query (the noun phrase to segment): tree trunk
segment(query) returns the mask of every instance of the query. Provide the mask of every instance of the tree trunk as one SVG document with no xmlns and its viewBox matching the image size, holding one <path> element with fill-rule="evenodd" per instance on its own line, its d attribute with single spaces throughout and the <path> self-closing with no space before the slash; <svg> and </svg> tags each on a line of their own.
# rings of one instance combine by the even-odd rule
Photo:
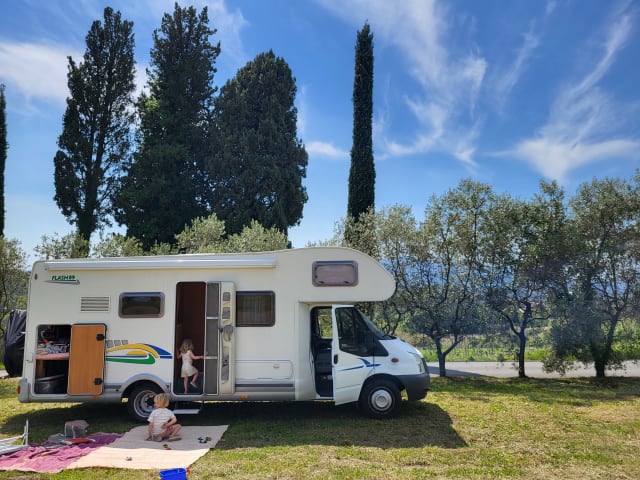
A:
<svg viewBox="0 0 640 480">
<path fill-rule="evenodd" d="M 527 378 L 525 371 L 525 358 L 526 340 L 526 336 L 524 330 L 518 333 L 519 340 L 518 363 L 518 378 Z"/>
<path fill-rule="evenodd" d="M 439 367 L 439 373 L 440 377 L 446 377 L 446 368 L 445 364 L 446 360 L 446 356 L 443 352 L 442 347 L 440 340 L 435 341 Z"/>
</svg>

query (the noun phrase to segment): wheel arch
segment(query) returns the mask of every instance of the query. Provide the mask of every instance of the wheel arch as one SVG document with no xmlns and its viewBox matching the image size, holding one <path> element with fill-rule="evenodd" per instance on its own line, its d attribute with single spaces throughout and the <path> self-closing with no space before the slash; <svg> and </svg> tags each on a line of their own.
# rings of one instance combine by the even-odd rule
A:
<svg viewBox="0 0 640 480">
<path fill-rule="evenodd" d="M 123 384 L 123 388 L 121 390 L 121 399 L 128 399 L 131 394 L 131 392 L 141 384 L 146 383 L 153 384 L 159 388 L 166 393 L 170 393 L 170 385 L 169 385 L 159 377 L 152 375 L 139 375 L 129 378 L 126 383 Z"/>
<path fill-rule="evenodd" d="M 402 393 L 405 389 L 405 387 L 401 380 L 395 376 L 388 374 L 383 373 L 377 374 L 371 376 L 366 379 L 362 386 L 360 394 L 370 383 L 377 381 L 384 380 L 393 382 Z"/>
</svg>

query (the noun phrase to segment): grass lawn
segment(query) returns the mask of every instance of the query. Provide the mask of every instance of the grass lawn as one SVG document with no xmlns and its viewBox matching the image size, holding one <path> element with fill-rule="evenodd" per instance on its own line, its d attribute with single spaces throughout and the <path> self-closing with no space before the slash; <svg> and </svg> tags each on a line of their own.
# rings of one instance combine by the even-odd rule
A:
<svg viewBox="0 0 640 480">
<path fill-rule="evenodd" d="M 191 466 L 190 479 L 398 479 L 444 478 L 467 479 L 521 478 L 532 479 L 640 479 L 640 378 L 611 378 L 599 383 L 594 379 L 547 379 L 435 378 L 432 382 L 432 390 L 424 401 L 404 404 L 401 416 L 389 421 L 375 421 L 361 416 L 354 406 L 336 407 L 329 403 L 208 403 L 200 415 L 180 418 L 184 425 L 231 425 L 217 447 Z M 137 425 L 129 419 L 123 405 L 20 404 L 15 395 L 17 379 L 0 379 L 0 436 L 12 436 L 21 433 L 25 420 L 31 421 L 31 442 L 40 443 L 50 435 L 62 432 L 65 420 L 83 419 L 90 423 L 89 432 L 124 432 Z M 91 469 L 39 475 L 28 472 L 0 472 L 0 479 L 159 479 L 157 471 Z"/>
</svg>

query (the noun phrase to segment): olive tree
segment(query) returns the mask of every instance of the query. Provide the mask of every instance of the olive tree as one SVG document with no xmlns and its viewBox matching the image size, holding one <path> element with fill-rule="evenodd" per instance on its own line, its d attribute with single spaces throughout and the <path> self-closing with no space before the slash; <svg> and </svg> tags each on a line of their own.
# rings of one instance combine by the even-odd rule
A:
<svg viewBox="0 0 640 480">
<path fill-rule="evenodd" d="M 382 322 L 381 326 L 386 333 L 395 334 L 397 328 L 413 314 L 413 304 L 411 298 L 410 273 L 412 266 L 413 253 L 416 247 L 418 227 L 416 220 L 409 206 L 395 205 L 384 209 L 377 214 L 378 247 L 380 262 L 393 276 L 396 283 L 396 292 L 391 298 L 381 303 L 378 319 Z"/>
<path fill-rule="evenodd" d="M 425 212 L 425 220 L 421 225 L 410 255 L 410 263 L 407 270 L 406 293 L 414 314 L 408 325 L 411 330 L 427 335 L 435 344 L 441 376 L 446 376 L 446 356 L 470 334 L 481 332 L 483 327 L 479 324 L 487 317 L 481 314 L 479 264 L 481 248 L 481 233 L 495 196 L 489 186 L 464 179 L 458 186 L 439 197 L 433 196 Z"/>
<path fill-rule="evenodd" d="M 525 356 L 528 330 L 550 317 L 551 311 L 545 303 L 546 294 L 556 282 L 564 264 L 562 257 L 566 249 L 566 209 L 564 203 L 564 193 L 556 183 L 547 184 L 542 182 L 540 192 L 531 202 L 503 196 L 493 204 L 484 233 L 482 269 L 486 304 L 517 339 L 518 377 L 526 377 L 525 366 Z"/>
<path fill-rule="evenodd" d="M 615 336 L 619 325 L 626 316 L 631 317 L 639 313 L 640 279 L 640 184 L 637 175 L 635 184 L 619 179 L 595 179 L 591 182 L 581 185 L 576 195 L 569 201 L 571 221 L 573 258 L 567 268 L 564 284 L 557 291 L 558 316 L 551 330 L 552 353 L 547 362 L 548 367 L 563 371 L 569 361 L 576 359 L 585 363 L 593 362 L 597 377 L 604 377 L 607 369 L 621 366 L 620 359 L 614 347 Z"/>
</svg>

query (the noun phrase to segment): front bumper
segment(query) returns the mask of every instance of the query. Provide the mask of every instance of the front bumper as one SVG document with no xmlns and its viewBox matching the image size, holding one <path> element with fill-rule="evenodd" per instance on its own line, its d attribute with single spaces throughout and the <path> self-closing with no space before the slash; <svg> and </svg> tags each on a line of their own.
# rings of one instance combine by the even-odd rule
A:
<svg viewBox="0 0 640 480">
<path fill-rule="evenodd" d="M 398 376 L 399 380 L 403 383 L 409 401 L 416 401 L 425 398 L 430 386 L 430 376 L 427 370 L 426 372 L 413 375 L 406 375 Z"/>
</svg>

